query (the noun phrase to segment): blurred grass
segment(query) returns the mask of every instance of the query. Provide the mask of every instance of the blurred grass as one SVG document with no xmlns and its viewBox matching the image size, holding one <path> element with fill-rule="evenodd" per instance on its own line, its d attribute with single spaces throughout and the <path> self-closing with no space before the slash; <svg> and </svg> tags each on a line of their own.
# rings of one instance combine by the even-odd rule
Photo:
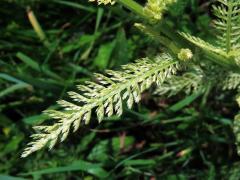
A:
<svg viewBox="0 0 240 180">
<path fill-rule="evenodd" d="M 231 127 L 236 105 L 229 94 L 222 94 L 214 91 L 208 96 L 194 94 L 184 98 L 180 95 L 171 99 L 164 97 L 151 96 L 150 91 L 143 94 L 142 105 L 128 111 L 120 118 L 116 117 L 108 118 L 100 125 L 93 123 L 70 136 L 68 140 L 51 151 L 41 151 L 25 159 L 20 159 L 20 154 L 28 141 L 28 137 L 32 132 L 31 126 L 48 120 L 46 116 L 40 113 L 44 110 L 50 108 L 57 108 L 55 101 L 65 97 L 66 91 L 74 89 L 75 85 L 92 78 L 93 72 L 101 72 L 108 68 L 117 69 L 121 65 L 140 57 L 153 55 L 161 51 L 160 47 L 132 27 L 133 20 L 140 20 L 117 5 L 112 8 L 98 6 L 79 0 L 66 1 L 62 0 L 43 1 L 37 0 L 1 0 L 0 5 L 0 165 L 0 179 L 93 179 L 219 179 L 240 179 L 239 159 L 236 153 Z M 170 20 L 174 19 L 175 27 L 207 37 L 212 34 L 208 27 L 210 20 L 208 6 L 210 1 L 199 1 L 190 0 L 182 1 L 173 7 L 171 15 L 166 17 Z"/>
</svg>

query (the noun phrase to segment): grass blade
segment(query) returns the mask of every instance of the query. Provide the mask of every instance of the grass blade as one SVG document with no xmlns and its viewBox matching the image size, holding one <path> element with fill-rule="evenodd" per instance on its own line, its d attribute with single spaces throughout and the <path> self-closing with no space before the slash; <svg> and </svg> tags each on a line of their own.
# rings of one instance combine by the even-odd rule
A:
<svg viewBox="0 0 240 180">
<path fill-rule="evenodd" d="M 31 172 L 22 174 L 23 175 L 33 175 L 33 176 L 37 175 L 41 175 L 55 173 L 60 173 L 72 171 L 83 171 L 88 173 L 94 175 L 99 178 L 104 178 L 108 176 L 108 174 L 105 170 L 101 168 L 100 164 L 95 164 L 88 162 L 80 160 L 73 162 L 71 165 L 59 167 L 54 168 L 50 168 L 38 171 Z"/>
</svg>

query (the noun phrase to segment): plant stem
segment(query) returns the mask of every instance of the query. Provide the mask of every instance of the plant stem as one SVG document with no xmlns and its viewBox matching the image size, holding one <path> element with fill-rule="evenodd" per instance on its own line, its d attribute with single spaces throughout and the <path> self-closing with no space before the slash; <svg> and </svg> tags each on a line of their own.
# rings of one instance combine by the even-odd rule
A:
<svg viewBox="0 0 240 180">
<path fill-rule="evenodd" d="M 158 25 L 160 25 L 160 29 L 159 30 L 166 36 L 170 38 L 170 39 L 167 38 L 159 35 L 157 36 L 157 40 L 162 44 L 169 48 L 172 52 L 177 53 L 177 50 L 183 48 L 189 47 L 191 49 L 195 49 L 196 47 L 195 45 L 187 43 L 184 43 L 187 41 L 182 37 L 178 35 L 178 34 L 171 30 L 171 29 L 162 19 L 162 22 Z M 230 69 L 235 71 L 240 72 L 240 69 L 236 66 L 234 62 L 230 61 L 226 61 L 228 60 L 226 58 L 214 53 L 206 51 L 202 52 L 208 57 L 210 57 L 208 59 L 217 64 L 224 67 L 230 68 Z M 144 12 L 144 7 L 138 3 L 133 0 L 116 0 L 128 9 L 134 12 L 145 19 L 148 19 Z M 158 33 L 151 29 L 153 33 L 153 34 Z M 174 41 L 175 43 L 172 42 Z"/>
<path fill-rule="evenodd" d="M 229 53 L 231 49 L 231 34 L 232 28 L 231 23 L 232 25 L 232 19 L 233 7 L 231 3 L 229 3 L 227 18 L 227 25 L 226 40 L 226 47 L 227 53 Z"/>
<path fill-rule="evenodd" d="M 47 39 L 46 35 L 43 30 L 36 17 L 34 13 L 29 6 L 28 8 L 27 6 L 27 12 L 28 18 L 35 32 L 39 38 L 47 48 L 50 48 L 50 44 L 48 40 Z"/>
<path fill-rule="evenodd" d="M 179 51 L 180 53 L 181 48 L 180 48 L 172 41 L 166 37 L 165 36 L 161 36 L 159 32 L 155 31 L 156 30 L 151 27 L 146 25 L 138 24 L 140 23 L 135 23 L 135 26 L 139 29 L 146 34 L 147 34 L 152 37 L 166 47 L 171 50 L 172 53 L 174 53 L 174 55 L 178 55 Z"/>
<path fill-rule="evenodd" d="M 138 3 L 132 0 L 117 0 L 118 2 L 128 9 L 132 11 L 142 17 L 146 19 L 147 19 L 149 18 L 145 15 L 143 6 L 142 6 Z"/>
</svg>

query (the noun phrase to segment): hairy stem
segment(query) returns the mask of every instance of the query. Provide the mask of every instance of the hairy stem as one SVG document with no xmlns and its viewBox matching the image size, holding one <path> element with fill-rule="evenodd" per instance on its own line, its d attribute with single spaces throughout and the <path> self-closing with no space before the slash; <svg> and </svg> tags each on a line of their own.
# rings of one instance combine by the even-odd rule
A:
<svg viewBox="0 0 240 180">
<path fill-rule="evenodd" d="M 155 29 L 149 26 L 140 24 L 139 23 L 135 23 L 135 26 L 145 33 L 152 37 L 156 40 L 160 42 L 163 45 L 169 49 L 170 49 L 173 54 L 176 55 L 180 52 L 181 48 L 180 48 L 172 41 L 168 38 L 163 36 L 161 36 L 159 32 L 155 31 Z"/>
<path fill-rule="evenodd" d="M 232 22 L 231 18 L 232 20 L 232 15 L 233 7 L 231 3 L 230 3 L 228 8 L 229 8 L 227 16 L 227 25 L 226 40 L 226 44 L 227 42 L 226 47 L 227 53 L 229 53 L 231 49 L 231 34 L 232 28 L 231 26 Z"/>
<path fill-rule="evenodd" d="M 143 10 L 144 9 L 143 6 L 142 6 L 138 3 L 132 0 L 118 0 L 118 2 L 128 9 L 142 17 L 146 19 L 148 18 L 145 14 Z"/>
</svg>

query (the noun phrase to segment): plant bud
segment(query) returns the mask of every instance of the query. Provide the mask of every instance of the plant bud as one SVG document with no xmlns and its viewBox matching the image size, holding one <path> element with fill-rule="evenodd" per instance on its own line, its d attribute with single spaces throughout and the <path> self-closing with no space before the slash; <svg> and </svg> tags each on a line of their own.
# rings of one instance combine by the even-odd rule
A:
<svg viewBox="0 0 240 180">
<path fill-rule="evenodd" d="M 164 11 L 166 10 L 168 5 L 173 3 L 177 1 L 175 0 L 148 0 L 148 1 L 144 9 L 145 14 L 154 20 L 157 20 L 158 21 L 162 19 L 163 10 Z"/>
<path fill-rule="evenodd" d="M 183 61 L 186 61 L 192 59 L 193 55 L 192 51 L 189 49 L 181 49 L 179 53 L 178 54 L 178 58 Z"/>
</svg>

